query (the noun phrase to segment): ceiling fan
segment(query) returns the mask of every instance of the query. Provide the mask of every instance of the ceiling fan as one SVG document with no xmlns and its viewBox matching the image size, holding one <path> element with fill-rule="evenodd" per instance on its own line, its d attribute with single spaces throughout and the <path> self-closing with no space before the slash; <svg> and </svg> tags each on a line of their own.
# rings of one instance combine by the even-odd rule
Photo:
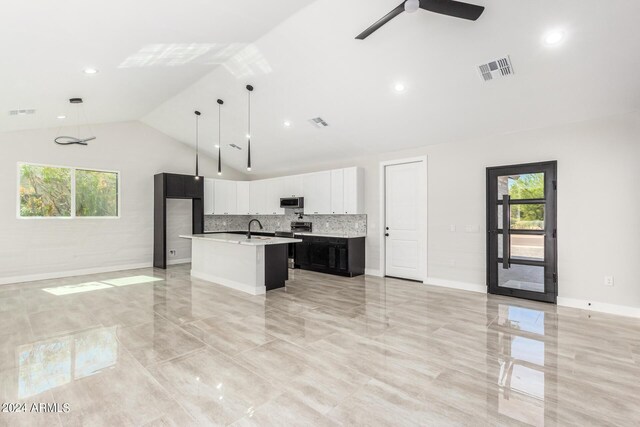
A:
<svg viewBox="0 0 640 427">
<path fill-rule="evenodd" d="M 406 0 L 394 9 L 357 36 L 356 39 L 363 40 L 401 13 L 405 11 L 411 14 L 420 8 L 429 11 L 458 18 L 470 20 L 474 21 L 478 19 L 483 12 L 485 8 L 482 6 L 450 0 Z"/>
</svg>

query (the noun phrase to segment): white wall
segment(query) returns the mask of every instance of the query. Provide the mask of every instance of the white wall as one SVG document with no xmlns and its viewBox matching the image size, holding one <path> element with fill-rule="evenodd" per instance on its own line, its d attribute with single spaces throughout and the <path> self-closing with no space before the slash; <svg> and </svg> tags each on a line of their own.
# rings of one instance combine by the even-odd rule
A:
<svg viewBox="0 0 640 427">
<path fill-rule="evenodd" d="M 568 299 L 636 307 L 635 313 L 640 313 L 640 192 L 640 112 L 596 120 L 451 144 L 442 144 L 376 156 L 366 156 L 318 166 L 312 170 L 357 165 L 365 168 L 366 212 L 368 216 L 367 267 L 369 271 L 379 270 L 380 231 L 379 214 L 379 161 L 428 155 L 428 274 L 432 282 L 450 281 L 466 283 L 476 287 L 485 285 L 485 241 L 486 237 L 485 184 L 486 167 L 550 160 L 558 160 L 559 297 Z M 613 275 L 616 281 L 613 288 L 603 286 L 604 275 Z M 469 233 L 464 231 L 467 225 L 478 227 L 479 233 Z M 312 171 L 290 169 L 276 175 Z M 456 224 L 457 232 L 448 231 L 451 224 Z"/>
<path fill-rule="evenodd" d="M 92 126 L 97 139 L 85 147 L 54 145 L 53 138 L 65 132 L 61 129 L 0 133 L 0 283 L 37 277 L 62 276 L 68 273 L 91 269 L 108 269 L 120 266 L 151 265 L 153 238 L 153 175 L 160 172 L 194 173 L 194 151 L 187 146 L 137 121 Z M 25 162 L 115 170 L 121 172 L 121 219 L 16 219 L 17 162 Z M 179 248 L 177 259 L 190 258 L 190 247 L 176 238 L 178 234 L 191 231 L 190 203 L 169 203 L 169 220 L 170 230 L 168 246 Z M 211 159 L 200 156 L 200 173 L 206 176 L 216 176 L 216 163 Z M 233 179 L 246 179 L 242 173 L 226 168 L 224 178 Z M 179 222 L 188 217 L 186 226 Z"/>
</svg>

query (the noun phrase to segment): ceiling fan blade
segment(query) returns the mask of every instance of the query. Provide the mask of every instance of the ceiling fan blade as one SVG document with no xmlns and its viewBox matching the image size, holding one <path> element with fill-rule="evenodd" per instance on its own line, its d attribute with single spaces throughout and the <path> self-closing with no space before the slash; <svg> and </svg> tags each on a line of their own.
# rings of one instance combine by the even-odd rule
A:
<svg viewBox="0 0 640 427">
<path fill-rule="evenodd" d="M 372 25 L 356 37 L 356 39 L 363 40 L 391 20 L 404 11 L 404 2 L 401 4 Z"/>
<path fill-rule="evenodd" d="M 420 0 L 420 8 L 429 11 L 450 16 L 474 21 L 478 19 L 483 12 L 485 8 L 482 6 L 450 0 Z"/>
</svg>

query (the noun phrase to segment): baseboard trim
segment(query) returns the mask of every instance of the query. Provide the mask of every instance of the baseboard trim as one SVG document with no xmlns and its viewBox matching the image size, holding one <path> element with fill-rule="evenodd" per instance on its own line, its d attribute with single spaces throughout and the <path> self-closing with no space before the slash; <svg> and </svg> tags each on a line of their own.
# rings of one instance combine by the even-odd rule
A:
<svg viewBox="0 0 640 427">
<path fill-rule="evenodd" d="M 575 308 L 591 311 L 624 316 L 638 318 L 640 318 L 640 307 L 636 307 L 613 304 L 599 302 L 565 297 L 557 297 L 557 305 L 559 306 Z"/>
<path fill-rule="evenodd" d="M 103 273 L 152 267 L 152 262 L 147 262 L 145 263 L 141 263 L 103 267 L 64 271 L 20 276 L 8 277 L 0 277 L 0 285 L 3 285 L 36 281 L 55 279 L 69 277 Z"/>
<path fill-rule="evenodd" d="M 484 285 L 477 284 L 450 280 L 431 277 L 429 277 L 422 283 L 429 285 L 449 288 L 468 291 L 482 293 L 487 293 L 487 287 Z"/>
<path fill-rule="evenodd" d="M 177 259 L 169 260 L 167 261 L 167 265 L 175 265 L 191 263 L 191 258 L 186 258 L 182 259 Z"/>
<path fill-rule="evenodd" d="M 380 270 L 376 269 L 369 269 L 365 268 L 365 275 L 368 275 L 378 277 L 382 277 L 382 274 Z"/>
</svg>

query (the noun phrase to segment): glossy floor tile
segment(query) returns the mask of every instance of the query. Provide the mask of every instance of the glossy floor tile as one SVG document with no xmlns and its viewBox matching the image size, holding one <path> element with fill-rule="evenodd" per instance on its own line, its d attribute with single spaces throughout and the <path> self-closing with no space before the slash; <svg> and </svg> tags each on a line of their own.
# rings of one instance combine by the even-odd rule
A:
<svg viewBox="0 0 640 427">
<path fill-rule="evenodd" d="M 144 269 L 2 286 L 0 290 L 0 393 L 3 403 L 13 403 L 14 412 L 0 412 L 0 426 L 75 426 L 324 425 L 391 426 L 418 425 L 525 426 L 606 425 L 635 426 L 640 425 L 640 321 L 527 301 L 440 288 L 400 280 L 369 277 L 345 278 L 295 270 L 285 288 L 260 296 L 252 296 L 190 277 L 188 264 L 162 270 Z M 46 404 L 59 412 L 31 412 L 32 404 Z"/>
</svg>

